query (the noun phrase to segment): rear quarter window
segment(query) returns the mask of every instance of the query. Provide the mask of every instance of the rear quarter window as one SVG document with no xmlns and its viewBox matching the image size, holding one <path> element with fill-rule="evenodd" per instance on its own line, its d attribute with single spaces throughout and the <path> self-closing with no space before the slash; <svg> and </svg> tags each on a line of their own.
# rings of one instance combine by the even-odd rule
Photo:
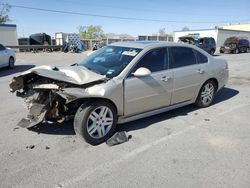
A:
<svg viewBox="0 0 250 188">
<path fill-rule="evenodd" d="M 208 59 L 207 56 L 206 56 L 200 52 L 196 50 L 194 50 L 196 54 L 198 64 L 199 63 L 200 64 L 204 63 L 208 63 Z"/>
</svg>

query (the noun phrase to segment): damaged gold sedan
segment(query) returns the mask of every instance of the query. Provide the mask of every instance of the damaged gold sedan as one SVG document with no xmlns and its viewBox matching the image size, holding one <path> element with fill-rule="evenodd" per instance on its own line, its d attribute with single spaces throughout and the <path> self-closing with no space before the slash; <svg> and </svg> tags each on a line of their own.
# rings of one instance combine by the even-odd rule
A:
<svg viewBox="0 0 250 188">
<path fill-rule="evenodd" d="M 56 67 L 46 66 L 36 67 L 29 70 L 16 77 L 14 77 L 10 84 L 11 92 L 15 92 L 18 97 L 24 98 L 25 103 L 29 111 L 27 117 L 22 119 L 17 125 L 26 128 L 48 121 L 62 122 L 74 116 L 74 128 L 76 133 L 87 142 L 94 145 L 100 144 L 112 136 L 118 123 L 123 123 L 149 116 L 193 103 L 200 107 L 207 107 L 212 103 L 215 93 L 226 84 L 228 77 L 228 72 L 227 61 L 220 59 L 216 59 L 205 52 L 194 46 L 185 44 L 158 42 L 125 42 L 121 43 L 116 43 L 102 48 L 93 53 L 80 63 L 65 67 Z"/>
</svg>

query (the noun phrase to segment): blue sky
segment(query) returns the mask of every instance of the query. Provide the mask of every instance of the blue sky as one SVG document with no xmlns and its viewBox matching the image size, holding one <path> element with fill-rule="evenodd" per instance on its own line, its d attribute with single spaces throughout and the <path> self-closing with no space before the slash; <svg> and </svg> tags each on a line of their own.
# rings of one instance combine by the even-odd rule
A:
<svg viewBox="0 0 250 188">
<path fill-rule="evenodd" d="M 26 6 L 40 8 L 91 14 L 122 17 L 130 17 L 144 19 L 174 21 L 178 22 L 161 22 L 149 21 L 127 20 L 114 19 L 77 15 L 73 15 L 40 11 L 24 9 L 12 7 L 10 14 L 10 18 L 12 19 L 12 24 L 17 24 L 18 32 L 19 37 L 25 36 L 26 37 L 33 33 L 44 32 L 49 34 L 53 37 L 55 32 L 78 32 L 77 28 L 80 26 L 91 25 L 101 25 L 105 33 L 111 32 L 119 34 L 126 33 L 135 36 L 140 34 L 145 35 L 150 35 L 158 32 L 159 28 L 165 28 L 168 33 L 178 30 L 185 26 L 189 27 L 191 29 L 202 29 L 211 28 L 217 25 L 224 25 L 227 23 L 250 22 L 250 0 L 239 0 L 235 1 L 227 0 L 211 0 L 207 1 L 195 0 L 191 0 L 187 1 L 181 0 L 168 1 L 164 0 L 126 0 L 122 1 L 114 0 L 108 0 L 104 1 L 98 0 L 87 1 L 81 0 L 0 0 L 0 2 L 8 3 L 12 5 Z"/>
</svg>

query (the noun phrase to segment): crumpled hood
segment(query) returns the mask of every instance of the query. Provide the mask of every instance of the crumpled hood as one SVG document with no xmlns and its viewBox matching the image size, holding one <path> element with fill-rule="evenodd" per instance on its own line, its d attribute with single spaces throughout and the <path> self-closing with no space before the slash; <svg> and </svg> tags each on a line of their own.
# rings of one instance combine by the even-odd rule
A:
<svg viewBox="0 0 250 188">
<path fill-rule="evenodd" d="M 50 78 L 56 80 L 74 84 L 79 85 L 81 85 L 93 82 L 107 78 L 105 77 L 107 76 L 98 74 L 84 67 L 80 66 L 64 66 L 60 67 L 44 66 L 40 66 L 28 70 L 22 73 L 21 76 L 24 76 L 28 74 L 33 73 L 43 77 Z"/>
</svg>

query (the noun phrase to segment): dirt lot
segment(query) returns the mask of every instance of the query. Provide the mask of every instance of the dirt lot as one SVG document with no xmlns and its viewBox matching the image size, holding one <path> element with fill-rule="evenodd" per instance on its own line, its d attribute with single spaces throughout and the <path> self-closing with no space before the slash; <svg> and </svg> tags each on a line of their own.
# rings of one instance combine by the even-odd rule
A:
<svg viewBox="0 0 250 188">
<path fill-rule="evenodd" d="M 24 105 L 22 100 L 9 92 L 8 84 L 13 76 L 32 67 L 45 64 L 54 65 L 69 65 L 80 61 L 87 54 L 41 53 L 17 53 L 17 65 L 14 70 L 0 69 L 0 86 L 1 90 L 0 115 L 1 119 L 0 130 L 0 187 L 23 187 L 27 188 L 40 187 L 148 187 L 229 187 L 249 188 L 250 180 L 250 72 L 250 54 L 226 54 L 215 58 L 224 58 L 228 60 L 230 71 L 230 77 L 228 85 L 218 94 L 213 105 L 204 109 L 198 109 L 192 105 L 169 112 L 122 125 L 117 128 L 126 131 L 133 136 L 129 142 L 113 147 L 109 147 L 105 144 L 93 147 L 84 143 L 76 137 L 71 122 L 61 124 L 44 124 L 30 131 L 16 126 L 17 122 L 25 115 Z"/>
</svg>

